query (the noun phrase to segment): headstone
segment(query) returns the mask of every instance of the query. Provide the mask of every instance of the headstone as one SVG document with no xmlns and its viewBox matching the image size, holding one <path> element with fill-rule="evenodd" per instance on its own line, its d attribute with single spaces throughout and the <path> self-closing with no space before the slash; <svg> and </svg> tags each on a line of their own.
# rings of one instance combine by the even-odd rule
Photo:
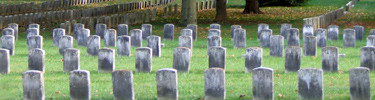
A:
<svg viewBox="0 0 375 100">
<path fill-rule="evenodd" d="M 191 29 L 193 33 L 192 34 L 193 40 L 197 40 L 197 36 L 198 28 L 197 29 L 198 26 L 194 24 L 188 24 L 186 28 L 189 29 Z"/>
<path fill-rule="evenodd" d="M 370 86 L 370 70 L 367 68 L 361 67 L 357 67 L 349 70 L 349 74 L 350 88 L 350 99 L 353 100 L 369 100 L 371 99 Z"/>
<path fill-rule="evenodd" d="M 239 25 L 231 25 L 231 38 L 233 41 L 234 37 L 235 29 L 241 28 L 241 26 Z"/>
<path fill-rule="evenodd" d="M 370 46 L 374 47 L 375 45 L 375 35 L 368 35 L 366 43 L 366 46 Z"/>
<path fill-rule="evenodd" d="M 151 35 L 153 36 L 149 36 L 147 39 L 147 47 L 151 48 L 152 50 L 152 55 L 156 57 L 161 57 L 161 40 L 159 36 L 157 36 Z"/>
<path fill-rule="evenodd" d="M 53 45 L 55 46 L 59 46 L 59 41 L 61 37 L 65 35 L 65 29 L 61 28 L 57 28 L 53 30 Z"/>
<path fill-rule="evenodd" d="M 63 71 L 65 72 L 69 72 L 75 70 L 79 70 L 80 68 L 80 50 L 78 49 L 72 48 L 68 48 L 64 50 L 66 51 L 65 52 L 63 56 Z"/>
<path fill-rule="evenodd" d="M 244 29 L 238 28 L 237 27 L 234 31 L 233 35 L 234 47 L 235 48 L 246 48 L 246 30 Z"/>
<path fill-rule="evenodd" d="M 322 49 L 322 68 L 324 72 L 337 72 L 339 68 L 338 63 L 339 63 L 339 59 L 338 48 L 336 47 L 325 47 L 323 48 Z"/>
<path fill-rule="evenodd" d="M 326 29 L 322 29 L 320 28 L 316 30 L 315 29 L 315 33 L 317 42 L 317 46 L 320 47 L 326 47 L 327 41 L 326 43 L 327 40 Z"/>
<path fill-rule="evenodd" d="M 221 37 L 221 31 L 217 29 L 209 29 L 208 32 L 208 37 L 213 36 L 217 36 Z"/>
<path fill-rule="evenodd" d="M 215 46 L 219 46 L 220 47 L 222 43 L 222 38 L 219 36 L 211 36 L 207 38 L 207 50 L 211 47 Z"/>
<path fill-rule="evenodd" d="M 370 35 L 375 35 L 375 29 L 371 29 L 370 31 Z"/>
<path fill-rule="evenodd" d="M 105 24 L 96 24 L 95 33 L 96 35 L 100 36 L 101 39 L 105 38 L 104 37 L 104 33 L 107 28 L 107 25 Z"/>
<path fill-rule="evenodd" d="M 117 55 L 120 56 L 130 56 L 131 54 L 131 37 L 124 35 L 117 37 Z"/>
<path fill-rule="evenodd" d="M 4 28 L 6 29 L 2 29 L 2 36 L 7 35 L 15 36 L 14 35 L 14 30 L 11 28 Z"/>
<path fill-rule="evenodd" d="M 6 74 L 10 73 L 10 59 L 9 50 L 5 49 L 1 49 L 0 47 L 0 74 Z"/>
<path fill-rule="evenodd" d="M 134 29 L 130 31 L 131 39 L 131 46 L 138 47 L 142 47 L 142 30 L 138 29 Z"/>
<path fill-rule="evenodd" d="M 44 85 L 44 81 L 43 72 L 35 70 L 29 70 L 23 73 L 22 72 L 23 89 L 23 96 L 24 100 L 44 100 L 45 98 Z"/>
<path fill-rule="evenodd" d="M 178 83 L 177 70 L 169 68 L 165 68 L 158 70 L 156 73 L 157 91 L 157 98 L 160 100 L 177 100 L 178 98 Z"/>
<path fill-rule="evenodd" d="M 314 36 L 313 32 L 314 34 L 314 26 L 312 25 L 304 25 L 303 28 L 303 38 L 305 38 L 307 36 Z"/>
<path fill-rule="evenodd" d="M 135 54 L 136 61 L 135 68 L 136 66 L 135 71 L 138 72 L 151 72 L 152 68 L 152 49 L 147 47 L 140 47 L 136 49 L 136 56 Z"/>
<path fill-rule="evenodd" d="M 284 37 L 281 35 L 273 35 L 272 37 L 271 35 L 270 42 L 270 56 L 278 57 L 282 57 L 283 56 L 284 42 Z"/>
<path fill-rule="evenodd" d="M 59 54 L 62 55 L 63 55 L 65 51 L 64 50 L 68 48 L 73 48 L 73 37 L 71 36 L 66 35 L 62 36 L 59 42 Z"/>
<path fill-rule="evenodd" d="M 268 29 L 263 29 L 260 34 L 260 38 L 259 36 L 260 40 L 260 46 L 263 48 L 269 48 L 270 46 L 270 38 L 272 35 L 272 30 Z"/>
<path fill-rule="evenodd" d="M 76 23 L 76 25 L 75 23 L 73 27 L 74 31 L 73 29 L 74 35 L 73 36 L 76 40 L 78 37 L 78 33 L 82 32 L 80 30 L 85 28 L 84 24 L 78 23 Z"/>
<path fill-rule="evenodd" d="M 215 46 L 214 47 L 210 47 L 208 50 L 209 66 L 209 68 L 218 67 L 224 69 L 225 69 L 226 55 L 226 48 Z"/>
<path fill-rule="evenodd" d="M 133 83 L 133 75 L 131 70 L 117 70 L 113 72 L 112 73 L 112 79 L 113 91 L 113 95 L 115 100 L 135 100 L 135 95 Z"/>
<path fill-rule="evenodd" d="M 115 47 L 116 45 L 116 35 L 117 33 L 115 29 L 106 29 L 104 33 L 104 46 L 107 47 L 111 47 L 109 46 Z"/>
<path fill-rule="evenodd" d="M 174 37 L 174 25 L 172 24 L 165 24 L 164 27 L 164 40 L 173 40 L 174 39 L 173 35 Z"/>
<path fill-rule="evenodd" d="M 45 67 L 44 65 L 45 61 L 44 63 L 45 59 L 45 51 L 39 48 L 33 48 L 35 49 L 30 49 L 28 53 L 28 69 L 31 70 L 36 70 L 44 72 Z"/>
<path fill-rule="evenodd" d="M 35 28 L 28 28 L 26 31 L 27 34 L 26 38 L 28 39 L 30 36 L 39 35 L 39 29 Z"/>
<path fill-rule="evenodd" d="M 12 23 L 8 25 L 8 27 L 13 29 L 14 31 L 14 36 L 17 41 L 18 39 L 19 28 L 18 30 L 19 26 L 17 23 Z"/>
<path fill-rule="evenodd" d="M 327 40 L 338 40 L 339 36 L 339 26 L 335 25 L 329 25 L 328 28 Z"/>
<path fill-rule="evenodd" d="M 87 42 L 88 38 L 90 35 L 90 30 L 88 29 L 80 29 L 77 35 L 78 46 L 87 46 Z"/>
<path fill-rule="evenodd" d="M 180 33 L 180 36 L 188 36 L 192 37 L 193 33 L 191 29 L 182 29 Z"/>
<path fill-rule="evenodd" d="M 147 39 L 147 37 L 152 35 L 152 25 L 150 24 L 142 24 L 142 29 L 141 27 L 142 31 L 142 39 Z"/>
<path fill-rule="evenodd" d="M 107 48 L 103 48 L 99 50 L 98 57 L 98 71 L 101 72 L 113 72 L 115 68 L 115 53 L 114 55 L 115 51 L 113 49 Z"/>
<path fill-rule="evenodd" d="M 364 27 L 362 26 L 357 25 L 352 28 L 355 30 L 355 34 L 356 40 L 362 41 L 361 40 L 363 39 Z"/>
<path fill-rule="evenodd" d="M 323 72 L 321 69 L 311 68 L 306 68 L 304 69 L 298 70 L 298 87 L 299 99 L 304 99 L 319 100 L 323 100 L 323 79 Z"/>
<path fill-rule="evenodd" d="M 288 31 L 288 39 L 287 37 L 288 42 L 288 46 L 299 46 L 300 45 L 299 40 L 299 29 L 295 28 L 290 28 Z"/>
<path fill-rule="evenodd" d="M 43 37 L 38 35 L 34 35 L 36 36 L 30 36 L 28 39 L 28 44 L 29 50 L 36 48 L 38 48 L 42 49 L 43 47 Z"/>
<path fill-rule="evenodd" d="M 289 29 L 292 28 L 292 24 L 284 23 L 282 25 L 281 23 L 280 36 L 281 34 L 284 38 L 285 39 L 287 40 L 288 32 Z"/>
<path fill-rule="evenodd" d="M 295 72 L 299 70 L 301 66 L 301 48 L 297 46 L 288 46 L 287 48 L 286 46 L 285 53 L 285 73 L 291 72 Z"/>
<path fill-rule="evenodd" d="M 262 48 L 256 47 L 250 47 L 246 49 L 245 56 L 245 73 L 251 73 L 254 68 L 261 67 L 262 65 L 262 60 L 263 52 Z"/>
<path fill-rule="evenodd" d="M 151 21 L 155 21 L 156 19 L 156 15 L 157 11 L 155 10 L 158 8 L 154 7 L 156 8 L 153 8 L 152 14 Z"/>
<path fill-rule="evenodd" d="M 210 24 L 209 29 L 214 29 L 221 30 L 221 28 L 220 24 Z"/>
<path fill-rule="evenodd" d="M 91 92 L 90 85 L 90 72 L 85 70 L 74 70 L 69 73 L 69 77 L 70 91 L 70 99 L 75 100 L 89 100 L 91 99 L 91 95 L 90 90 Z"/>
<path fill-rule="evenodd" d="M 343 40 L 343 46 L 346 47 L 355 47 L 356 41 L 356 33 L 354 29 L 344 29 Z"/>
<path fill-rule="evenodd" d="M 4 35 L 0 38 L 1 42 L 1 47 L 2 49 L 6 49 L 10 51 L 7 52 L 10 53 L 7 55 L 14 55 L 15 51 L 15 40 L 13 35 Z"/>
<path fill-rule="evenodd" d="M 375 68 L 375 47 L 362 47 L 360 51 L 361 51 L 360 54 L 360 66 L 362 67 L 366 67 L 370 69 L 370 70 L 374 70 Z"/>
<path fill-rule="evenodd" d="M 90 56 L 97 56 L 99 52 L 100 46 L 100 36 L 96 35 L 92 35 L 88 37 L 87 42 L 87 55 Z"/>
<path fill-rule="evenodd" d="M 317 42 L 316 37 L 312 36 L 307 36 L 305 37 L 304 37 L 303 54 L 305 56 L 316 56 L 317 44 Z"/>
<path fill-rule="evenodd" d="M 264 67 L 261 67 L 253 69 L 252 81 L 253 91 L 252 90 L 253 96 L 253 100 L 273 100 L 274 98 L 274 90 L 273 73 L 273 69 Z"/>
<path fill-rule="evenodd" d="M 38 29 L 39 32 L 40 26 L 39 24 L 30 24 L 29 23 L 28 28 L 34 28 Z"/>
<path fill-rule="evenodd" d="M 117 28 L 118 28 L 117 31 L 117 33 L 118 31 L 117 36 L 128 35 L 128 25 L 126 24 L 119 24 Z"/>
<path fill-rule="evenodd" d="M 225 70 L 221 68 L 210 68 L 204 71 L 205 83 L 205 100 L 224 100 L 226 97 L 225 79 Z"/>
<path fill-rule="evenodd" d="M 175 69 L 179 72 L 184 72 L 188 73 L 190 68 L 190 62 L 191 56 L 190 58 L 191 52 L 192 51 L 188 48 L 183 47 L 179 47 L 174 49 L 173 58 L 173 68 Z"/>
<path fill-rule="evenodd" d="M 269 25 L 267 24 L 261 23 L 259 24 L 258 25 L 258 32 L 257 39 L 260 39 L 260 37 L 262 30 L 267 29 L 269 29 Z"/>
</svg>

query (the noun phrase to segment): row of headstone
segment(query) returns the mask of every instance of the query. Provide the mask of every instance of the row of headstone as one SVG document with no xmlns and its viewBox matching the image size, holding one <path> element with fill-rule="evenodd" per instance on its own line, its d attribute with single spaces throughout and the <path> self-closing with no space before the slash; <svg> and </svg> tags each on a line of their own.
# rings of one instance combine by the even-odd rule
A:
<svg viewBox="0 0 375 100">
<path fill-rule="evenodd" d="M 170 16 L 177 16 L 178 15 L 177 11 L 178 13 L 178 6 L 176 3 L 173 7 L 173 5 L 166 6 L 164 7 L 164 11 L 163 16 L 164 14 L 163 18 L 168 18 Z M 173 8 L 174 6 L 174 10 Z"/>
<path fill-rule="evenodd" d="M 322 15 L 312 17 L 308 18 L 304 18 L 303 21 L 303 25 L 310 25 L 315 29 L 321 28 L 325 27 L 329 25 L 334 21 L 337 19 L 341 18 L 345 13 L 345 8 L 343 7 L 340 8 L 335 10 Z"/>
<path fill-rule="evenodd" d="M 217 0 L 204 0 L 206 1 L 203 0 L 199 2 L 198 0 L 196 3 L 196 7 L 197 11 L 208 9 L 211 9 L 216 8 L 216 3 L 215 5 L 216 1 Z"/>
</svg>

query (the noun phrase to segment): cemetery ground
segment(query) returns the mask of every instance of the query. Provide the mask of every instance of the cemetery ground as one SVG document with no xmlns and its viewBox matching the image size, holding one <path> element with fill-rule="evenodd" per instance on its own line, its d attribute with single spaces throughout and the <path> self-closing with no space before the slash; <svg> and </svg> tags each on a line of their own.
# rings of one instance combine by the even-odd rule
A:
<svg viewBox="0 0 375 100">
<path fill-rule="evenodd" d="M 230 2 L 228 12 L 229 21 L 221 24 L 223 41 L 222 47 L 227 48 L 226 55 L 226 83 L 226 97 L 228 100 L 243 99 L 252 99 L 252 73 L 244 73 L 245 59 L 240 57 L 245 53 L 245 48 L 233 49 L 233 42 L 230 38 L 230 26 L 236 24 L 241 25 L 243 29 L 246 29 L 246 47 L 259 47 L 260 43 L 256 40 L 257 26 L 258 23 L 267 23 L 273 31 L 273 35 L 280 35 L 280 27 L 281 23 L 289 23 L 300 30 L 300 44 L 302 49 L 303 42 L 302 39 L 302 19 L 308 17 L 320 15 L 338 8 L 346 3 L 346 0 L 312 0 L 307 5 L 300 7 L 264 7 L 260 9 L 266 13 L 261 15 L 251 14 L 246 15 L 240 14 L 243 9 L 235 6 L 245 1 L 243 0 L 232 0 L 235 2 Z M 360 0 L 350 12 L 343 17 L 331 24 L 339 25 L 340 37 L 338 41 L 327 41 L 327 46 L 334 46 L 339 48 L 339 54 L 344 54 L 347 56 L 339 58 L 339 71 L 334 73 L 329 72 L 325 72 L 323 76 L 324 88 L 324 99 L 346 100 L 350 98 L 349 73 L 348 71 L 352 68 L 360 66 L 360 48 L 366 45 L 366 38 L 369 34 L 369 30 L 375 28 L 375 12 L 370 10 L 375 9 L 375 5 L 374 1 L 368 0 Z M 198 13 L 198 40 L 193 42 L 192 57 L 190 63 L 190 69 L 189 73 L 178 73 L 178 90 L 180 100 L 191 100 L 204 98 L 204 70 L 208 69 L 207 44 L 207 34 L 209 25 L 214 18 L 215 10 L 205 10 Z M 179 16 L 175 16 L 165 19 L 158 17 L 156 22 L 150 22 L 153 26 L 153 35 L 157 35 L 163 37 L 163 25 L 169 23 L 175 24 L 175 32 L 173 41 L 169 41 L 161 40 L 165 45 L 161 52 L 162 57 L 152 57 L 152 73 L 141 73 L 133 72 L 135 97 L 139 100 L 157 99 L 156 86 L 156 71 L 163 68 L 172 68 L 173 58 L 173 49 L 178 47 L 178 37 L 180 34 L 180 30 L 185 28 L 185 26 L 177 26 L 179 18 Z M 58 47 L 53 47 L 52 33 L 52 29 L 57 27 L 58 23 L 40 23 L 43 37 L 43 48 L 46 53 L 44 79 L 46 99 L 57 99 L 55 100 L 69 99 L 69 73 L 64 73 L 62 57 L 59 53 Z M 11 69 L 10 74 L 6 74 L 0 75 L 0 99 L 23 99 L 22 80 L 22 73 L 28 70 L 28 52 L 25 29 L 20 28 L 19 40 L 16 41 L 15 51 L 15 55 L 10 57 Z M 284 73 L 285 53 L 283 57 L 271 57 L 269 54 L 269 48 L 263 48 L 263 66 L 274 69 L 274 93 L 275 99 L 285 100 L 298 99 L 298 76 L 296 72 L 288 73 Z M 91 93 L 92 100 L 101 99 L 113 99 L 112 88 L 112 77 L 110 73 L 102 73 L 98 72 L 98 56 L 86 56 L 86 47 L 78 46 L 76 41 L 74 41 L 74 48 L 80 49 L 80 69 L 86 70 L 90 71 Z M 364 36 L 364 40 L 356 42 L 356 48 L 343 48 L 342 34 L 344 29 L 353 27 L 355 25 L 361 25 L 365 27 Z M 135 47 L 131 47 L 131 57 L 123 56 L 116 56 L 115 66 L 115 70 L 122 69 L 126 69 L 135 70 Z M 302 56 L 301 68 L 322 68 L 322 48 L 317 48 L 317 56 L 313 57 L 308 57 Z M 370 75 L 371 84 L 370 87 L 375 87 L 375 74 L 371 70 Z M 140 29 L 141 25 L 138 24 L 134 25 L 129 25 L 129 31 L 132 29 Z M 371 97 L 375 98 L 375 89 L 371 88 Z M 147 42 L 144 39 L 142 46 L 147 46 Z M 104 47 L 103 40 L 100 47 Z M 93 29 L 90 34 L 95 34 Z M 284 52 L 287 44 L 285 41 Z M 240 95 L 246 95 L 240 99 Z M 339 3 L 331 3 L 335 1 Z"/>
</svg>

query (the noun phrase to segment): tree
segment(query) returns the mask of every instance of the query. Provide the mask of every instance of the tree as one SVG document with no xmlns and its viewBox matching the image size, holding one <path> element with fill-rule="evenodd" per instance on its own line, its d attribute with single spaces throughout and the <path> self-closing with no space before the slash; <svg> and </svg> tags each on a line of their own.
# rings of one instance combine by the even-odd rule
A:
<svg viewBox="0 0 375 100">
<path fill-rule="evenodd" d="M 222 22 L 227 20 L 228 18 L 227 19 L 226 4 L 226 0 L 216 0 L 216 16 L 214 21 L 217 22 Z"/>
<path fill-rule="evenodd" d="M 255 13 L 259 14 L 260 12 L 260 14 L 264 12 L 262 12 L 260 11 L 259 6 L 258 0 L 246 0 L 246 3 L 245 8 L 243 12 L 244 14 L 251 13 Z"/>
<path fill-rule="evenodd" d="M 189 24 L 197 24 L 197 18 L 196 14 L 197 16 L 196 5 L 196 0 L 182 0 L 181 16 L 181 18 L 180 25 L 183 26 L 187 26 Z"/>
</svg>

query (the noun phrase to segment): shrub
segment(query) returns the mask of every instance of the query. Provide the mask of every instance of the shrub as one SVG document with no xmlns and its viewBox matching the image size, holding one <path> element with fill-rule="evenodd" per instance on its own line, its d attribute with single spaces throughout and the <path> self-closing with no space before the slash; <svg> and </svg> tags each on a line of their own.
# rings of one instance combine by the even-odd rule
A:
<svg viewBox="0 0 375 100">
<path fill-rule="evenodd" d="M 309 1 L 311 0 L 258 0 L 260 6 L 298 6 L 308 2 Z"/>
</svg>

